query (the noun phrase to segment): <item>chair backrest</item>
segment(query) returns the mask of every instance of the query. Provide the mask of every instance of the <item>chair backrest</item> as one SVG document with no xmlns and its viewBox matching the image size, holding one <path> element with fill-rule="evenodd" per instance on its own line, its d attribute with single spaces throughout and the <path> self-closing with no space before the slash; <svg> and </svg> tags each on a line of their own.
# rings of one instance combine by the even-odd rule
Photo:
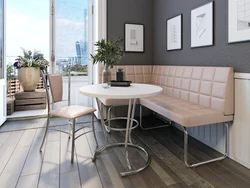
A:
<svg viewBox="0 0 250 188">
<path fill-rule="evenodd" d="M 51 92 L 52 97 L 53 101 L 54 102 L 58 102 L 62 101 L 63 95 L 63 88 L 62 75 L 60 74 L 49 74 L 48 76 Z"/>
</svg>

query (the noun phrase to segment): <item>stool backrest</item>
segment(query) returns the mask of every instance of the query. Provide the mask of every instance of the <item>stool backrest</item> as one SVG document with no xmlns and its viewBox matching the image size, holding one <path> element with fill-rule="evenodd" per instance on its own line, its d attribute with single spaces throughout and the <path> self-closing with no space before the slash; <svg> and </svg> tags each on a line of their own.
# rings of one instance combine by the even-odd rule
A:
<svg viewBox="0 0 250 188">
<path fill-rule="evenodd" d="M 58 102 L 62 101 L 63 94 L 63 90 L 62 75 L 60 74 L 49 74 L 48 77 L 51 90 L 51 94 L 52 96 L 53 102 Z"/>
</svg>

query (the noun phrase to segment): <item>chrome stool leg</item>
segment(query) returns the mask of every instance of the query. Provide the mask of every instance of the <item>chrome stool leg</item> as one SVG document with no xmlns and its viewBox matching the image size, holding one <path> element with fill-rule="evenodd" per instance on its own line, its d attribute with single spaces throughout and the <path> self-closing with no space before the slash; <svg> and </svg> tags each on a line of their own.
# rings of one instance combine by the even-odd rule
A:
<svg viewBox="0 0 250 188">
<path fill-rule="evenodd" d="M 75 162 L 74 161 L 74 157 L 75 143 L 75 119 L 73 119 L 72 122 L 72 141 L 71 156 L 71 163 Z"/>
<path fill-rule="evenodd" d="M 98 144 L 95 130 L 94 119 L 94 113 L 92 113 L 92 128 L 94 137 L 96 144 L 96 148 L 98 148 Z"/>
<path fill-rule="evenodd" d="M 68 120 L 68 137 L 70 140 L 70 135 L 72 135 L 72 128 L 71 124 L 72 124 L 70 120 Z"/>
<path fill-rule="evenodd" d="M 48 114 L 46 127 L 44 136 L 40 147 L 40 152 L 42 152 L 43 145 L 44 145 L 48 132 L 50 121 L 50 115 Z"/>
</svg>

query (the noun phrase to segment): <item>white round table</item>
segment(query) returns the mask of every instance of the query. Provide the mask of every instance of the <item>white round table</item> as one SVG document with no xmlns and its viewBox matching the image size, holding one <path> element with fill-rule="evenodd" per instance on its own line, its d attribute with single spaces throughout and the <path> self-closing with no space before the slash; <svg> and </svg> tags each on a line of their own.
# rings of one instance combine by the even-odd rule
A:
<svg viewBox="0 0 250 188">
<path fill-rule="evenodd" d="M 103 89 L 102 84 L 91 85 L 85 86 L 80 88 L 80 93 L 87 96 L 99 98 L 119 99 L 136 99 L 141 98 L 154 96 L 159 94 L 162 92 L 162 88 L 158 86 L 147 84 L 139 84 L 133 83 L 135 84 L 131 84 L 131 86 L 127 87 L 114 87 L 104 88 Z"/>
<path fill-rule="evenodd" d="M 134 174 L 139 172 L 145 169 L 150 163 L 150 158 L 149 154 L 145 149 L 138 145 L 133 144 L 131 138 L 131 131 L 132 129 L 135 110 L 136 103 L 136 99 L 155 96 L 161 93 L 163 89 L 158 86 L 147 84 L 138 84 L 134 83 L 127 87 L 115 87 L 103 88 L 102 84 L 92 85 L 85 86 L 80 88 L 80 93 L 86 96 L 92 97 L 96 98 L 99 114 L 101 118 L 101 122 L 105 138 L 104 145 L 96 150 L 93 157 L 93 161 L 95 161 L 97 155 L 106 149 L 112 147 L 121 146 L 125 146 L 125 152 L 127 164 L 129 170 L 125 172 L 120 172 L 121 176 L 125 176 Z M 125 142 L 123 143 L 114 143 L 108 144 L 108 139 L 107 134 L 105 130 L 105 124 L 103 116 L 101 112 L 101 101 L 97 98 L 120 99 L 129 99 L 128 108 L 128 112 L 126 129 Z M 147 159 L 146 163 L 143 167 L 136 169 L 132 170 L 130 162 L 128 156 L 128 146 L 136 148 L 142 150 L 145 154 Z"/>
</svg>

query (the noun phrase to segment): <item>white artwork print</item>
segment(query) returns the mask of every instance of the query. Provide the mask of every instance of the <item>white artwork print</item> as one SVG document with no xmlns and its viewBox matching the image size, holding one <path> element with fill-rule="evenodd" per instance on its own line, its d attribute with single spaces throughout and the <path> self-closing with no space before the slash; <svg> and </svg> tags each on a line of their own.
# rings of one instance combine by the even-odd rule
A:
<svg viewBox="0 0 250 188">
<path fill-rule="evenodd" d="M 138 43 L 136 35 L 136 30 L 135 29 L 131 29 L 130 32 L 130 45 L 138 45 Z"/>
<path fill-rule="evenodd" d="M 246 41 L 250 40 L 250 0 L 228 0 L 228 42 L 235 42 Z"/>
<path fill-rule="evenodd" d="M 205 5 L 195 9 L 191 11 L 191 47 L 195 47 L 208 46 L 213 45 L 213 2 L 212 2 Z"/>
<path fill-rule="evenodd" d="M 205 32 L 206 32 L 206 13 L 203 13 L 203 14 L 196 16 L 196 38 L 201 38 L 203 37 Z"/>
<path fill-rule="evenodd" d="M 181 49 L 182 47 L 182 41 L 181 35 L 182 25 L 181 21 L 182 19 L 182 15 L 180 15 L 168 20 L 167 21 L 167 50 L 172 50 Z"/>
<path fill-rule="evenodd" d="M 170 28 L 170 38 L 171 36 L 170 43 L 173 44 L 177 44 L 177 26 L 176 25 L 172 25 Z"/>
<path fill-rule="evenodd" d="M 237 28 L 238 32 L 240 30 L 250 29 L 250 0 L 238 0 L 237 3 Z"/>
<path fill-rule="evenodd" d="M 144 27 L 143 25 L 133 24 L 125 24 L 125 51 L 128 52 L 143 52 L 144 50 Z"/>
</svg>

